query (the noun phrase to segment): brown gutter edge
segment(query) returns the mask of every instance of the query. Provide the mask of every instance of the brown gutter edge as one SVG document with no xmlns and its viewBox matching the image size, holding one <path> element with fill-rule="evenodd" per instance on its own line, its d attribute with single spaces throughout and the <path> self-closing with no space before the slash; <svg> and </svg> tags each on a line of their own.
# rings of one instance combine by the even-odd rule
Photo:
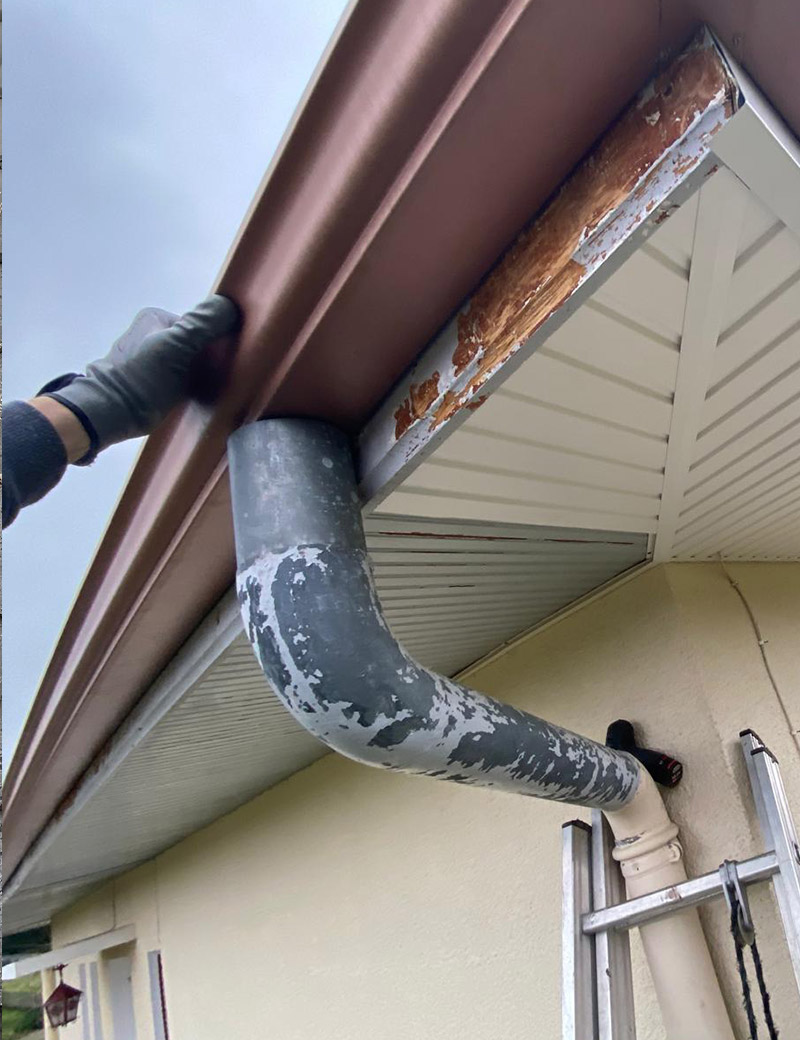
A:
<svg viewBox="0 0 800 1040">
<path fill-rule="evenodd" d="M 227 434 L 244 419 L 264 413 L 318 416 L 358 432 L 422 348 L 655 69 L 658 54 L 685 41 L 696 21 L 681 5 L 652 6 L 639 0 L 609 0 L 609 5 L 582 5 L 579 18 L 570 4 L 541 5 L 525 0 L 398 0 L 391 4 L 360 3 L 353 9 L 242 229 L 218 286 L 242 303 L 245 319 L 237 360 L 224 398 L 212 414 L 194 406 L 152 437 L 142 454 L 54 653 L 6 779 L 5 860 L 9 877 L 43 827 L 69 803 L 70 793 L 129 711 L 233 580 L 233 546 L 224 450 Z"/>
<path fill-rule="evenodd" d="M 241 304 L 245 317 L 234 369 L 223 399 L 212 413 L 194 405 L 150 438 L 143 451 L 77 599 L 43 679 L 4 783 L 6 877 L 10 877 L 27 849 L 51 817 L 66 806 L 69 793 L 122 719 L 233 580 L 234 564 L 224 452 L 227 434 L 249 415 L 254 417 L 278 394 L 291 366 L 308 347 L 309 317 L 333 286 L 352 250 L 380 230 L 376 215 L 399 173 L 509 7 L 523 9 L 526 4 L 495 0 L 465 7 L 459 0 L 406 0 L 391 5 L 359 4 L 352 9 L 237 239 L 217 286 Z M 375 406 L 389 387 L 376 372 L 352 394 L 362 412 Z M 394 360 L 400 371 L 413 358 L 413 351 Z M 338 415 L 339 422 L 357 425 L 360 415 Z M 326 412 L 325 401 L 310 402 L 305 407 Z"/>
</svg>

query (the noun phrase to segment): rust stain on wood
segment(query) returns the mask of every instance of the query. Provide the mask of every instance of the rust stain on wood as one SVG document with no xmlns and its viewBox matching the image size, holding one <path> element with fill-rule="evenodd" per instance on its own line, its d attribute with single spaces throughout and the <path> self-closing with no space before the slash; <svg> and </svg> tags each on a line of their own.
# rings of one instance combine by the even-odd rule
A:
<svg viewBox="0 0 800 1040">
<path fill-rule="evenodd" d="M 389 536 L 449 540 L 461 540 L 486 542 L 509 541 L 520 542 L 528 540 L 523 536 L 478 535 L 471 535 L 460 533 L 446 533 L 423 531 L 401 531 L 381 530 L 372 533 L 378 535 Z M 421 553 L 430 552 L 432 550 L 414 550 Z"/>
<path fill-rule="evenodd" d="M 698 45 L 690 48 L 630 106 L 589 157 L 578 168 L 539 218 L 521 235 L 458 317 L 458 344 L 452 357 L 456 375 L 477 358 L 476 372 L 459 394 L 447 393 L 435 411 L 433 428 L 448 419 L 482 385 L 489 373 L 499 365 L 570 297 L 581 281 L 586 269 L 572 258 L 581 244 L 623 203 L 650 168 L 688 130 L 698 113 L 703 111 L 723 92 L 728 93 L 728 75 L 714 50 Z"/>
<path fill-rule="evenodd" d="M 395 414 L 398 438 L 417 420 L 429 414 L 432 431 L 470 403 L 487 378 L 569 298 L 584 278 L 586 267 L 573 258 L 581 245 L 636 191 L 645 213 L 654 206 L 648 197 L 648 179 L 636 186 L 714 101 L 724 97 L 726 110 L 733 111 L 731 81 L 721 60 L 702 34 L 664 73 L 644 89 L 586 159 L 582 162 L 537 219 L 522 233 L 456 319 L 458 342 L 451 359 L 456 378 L 471 366 L 475 369 L 465 384 L 438 397 L 431 388 L 432 379 L 411 388 L 410 395 Z M 631 226 L 640 223 L 634 215 Z M 676 164 L 675 177 L 682 173 Z"/>
<path fill-rule="evenodd" d="M 466 318 L 465 312 L 461 312 L 457 318 L 458 343 L 453 355 L 454 374 L 458 376 L 471 362 L 478 353 L 481 344 L 471 337 Z"/>
<path fill-rule="evenodd" d="M 661 210 L 654 219 L 654 225 L 659 226 L 666 220 L 679 208 L 677 205 L 670 205 Z"/>
<path fill-rule="evenodd" d="M 438 396 L 440 374 L 436 371 L 431 377 L 418 384 L 412 384 L 408 395 L 394 413 L 395 423 L 395 436 L 398 440 L 413 423 L 425 415 Z"/>
</svg>

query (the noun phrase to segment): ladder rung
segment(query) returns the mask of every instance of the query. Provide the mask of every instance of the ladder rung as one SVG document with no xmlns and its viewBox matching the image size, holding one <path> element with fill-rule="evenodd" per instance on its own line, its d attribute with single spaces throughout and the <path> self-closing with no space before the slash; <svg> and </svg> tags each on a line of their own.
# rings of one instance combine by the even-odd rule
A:
<svg viewBox="0 0 800 1040">
<path fill-rule="evenodd" d="M 612 929 L 627 929 L 676 911 L 690 907 L 723 895 L 723 885 L 719 872 L 715 871 L 673 886 L 610 907 L 585 914 L 582 919 L 582 932 L 588 935 Z M 769 852 L 738 863 L 737 870 L 740 880 L 746 884 L 766 880 L 780 871 L 779 863 L 775 852 Z"/>
</svg>

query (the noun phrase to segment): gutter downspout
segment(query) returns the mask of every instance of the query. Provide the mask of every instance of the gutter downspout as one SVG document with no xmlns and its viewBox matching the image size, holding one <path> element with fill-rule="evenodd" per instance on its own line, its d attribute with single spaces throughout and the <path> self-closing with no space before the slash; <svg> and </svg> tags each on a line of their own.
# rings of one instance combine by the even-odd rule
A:
<svg viewBox="0 0 800 1040">
<path fill-rule="evenodd" d="M 351 451 L 346 435 L 325 422 L 301 419 L 272 419 L 245 425 L 231 436 L 228 447 L 237 556 L 237 587 L 246 631 L 265 675 L 296 720 L 335 751 L 370 765 L 601 809 L 607 814 L 616 842 L 615 858 L 621 863 L 629 898 L 686 880 L 676 825 L 670 820 L 654 782 L 634 758 L 471 690 L 418 665 L 393 638 L 380 608 L 367 551 Z M 696 910 L 687 910 L 640 928 L 669 1040 L 734 1040 Z"/>
</svg>

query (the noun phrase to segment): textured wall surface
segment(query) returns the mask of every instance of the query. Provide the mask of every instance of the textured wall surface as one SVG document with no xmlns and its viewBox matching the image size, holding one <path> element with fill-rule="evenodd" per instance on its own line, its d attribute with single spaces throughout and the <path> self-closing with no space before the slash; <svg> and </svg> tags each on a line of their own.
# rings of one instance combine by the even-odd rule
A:
<svg viewBox="0 0 800 1040">
<path fill-rule="evenodd" d="M 103 1040 L 100 1036 L 114 1040 L 112 1008 L 109 1000 L 106 966 L 109 959 L 122 955 L 131 957 L 131 985 L 138 1040 L 154 1040 L 153 1016 L 147 956 L 149 951 L 159 949 L 158 914 L 160 904 L 157 889 L 157 861 L 151 861 L 103 886 L 73 906 L 61 917 L 52 921 L 52 934 L 54 947 L 131 924 L 136 926 L 136 941 L 104 952 L 83 962 L 88 967 L 81 978 L 79 961 L 70 963 L 64 972 L 64 981 L 83 990 L 84 995 L 79 1006 L 79 1023 L 84 1031 L 82 1040 Z M 92 991 L 92 978 L 88 968 L 89 962 L 95 962 L 98 987 L 97 998 Z M 43 973 L 43 991 L 47 996 L 53 987 L 51 973 Z M 56 1040 L 59 1031 L 50 1028 L 46 1021 L 45 1040 Z M 191 980 L 182 976 L 181 981 L 191 986 Z"/>
<path fill-rule="evenodd" d="M 369 769 L 330 755 L 59 916 L 54 923 L 54 941 L 62 943 L 133 921 L 139 930 L 133 978 L 140 1038 L 152 1038 L 145 970 L 147 949 L 162 949 L 171 1033 L 178 1040 L 250 1035 L 255 1021 L 261 1033 L 288 1040 L 312 1037 L 449 1040 L 560 1036 L 560 823 L 584 813 L 564 806 Z M 468 675 L 468 684 L 567 727 L 601 739 L 607 722 L 624 715 L 636 721 L 645 740 L 680 756 L 686 767 L 685 782 L 666 799 L 681 829 L 690 874 L 715 869 L 724 858 L 744 858 L 763 850 L 736 735 L 745 726 L 755 729 L 779 757 L 791 804 L 800 818 L 800 721 L 800 564 L 728 565 L 762 630 L 778 691 L 769 681 L 747 611 L 718 564 L 679 564 L 652 569 L 521 643 Z M 765 886 L 752 890 L 751 901 L 779 1027 L 790 1037 L 800 1021 L 800 1009 L 771 894 Z M 730 1007 L 740 1006 L 724 911 L 717 905 L 701 912 Z M 637 1004 L 640 1040 L 660 1040 L 664 1035 L 635 939 Z"/>
</svg>

